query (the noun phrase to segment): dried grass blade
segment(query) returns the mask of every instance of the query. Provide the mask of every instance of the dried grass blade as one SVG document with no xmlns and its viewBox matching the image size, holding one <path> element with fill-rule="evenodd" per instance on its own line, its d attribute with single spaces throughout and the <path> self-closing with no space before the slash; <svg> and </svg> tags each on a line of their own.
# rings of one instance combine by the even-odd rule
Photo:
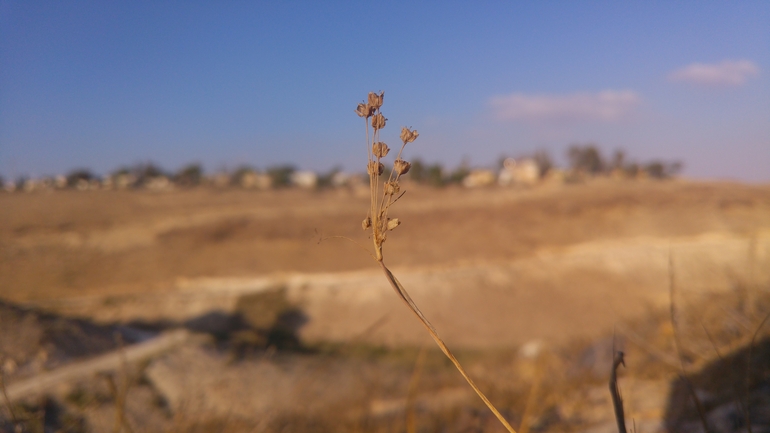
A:
<svg viewBox="0 0 770 433">
<path fill-rule="evenodd" d="M 508 422 L 477 386 L 469 376 L 465 370 L 440 337 L 437 331 L 424 315 L 411 298 L 409 294 L 383 262 L 379 261 L 380 265 L 392 287 L 409 308 L 415 314 L 434 340 L 441 350 L 454 365 L 466 381 L 505 428 L 509 433 L 517 433 Z"/>
</svg>

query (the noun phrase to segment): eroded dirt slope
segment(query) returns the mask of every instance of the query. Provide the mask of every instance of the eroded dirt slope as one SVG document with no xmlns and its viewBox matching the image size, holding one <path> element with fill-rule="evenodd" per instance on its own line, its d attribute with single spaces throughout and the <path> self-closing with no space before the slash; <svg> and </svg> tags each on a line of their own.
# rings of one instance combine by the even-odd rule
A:
<svg viewBox="0 0 770 433">
<path fill-rule="evenodd" d="M 322 236 L 345 236 L 367 247 L 369 243 L 360 227 L 368 199 L 345 191 L 308 192 L 302 191 L 256 192 L 200 189 L 163 194 L 140 192 L 65 192 L 50 194 L 1 194 L 0 203 L 0 297 L 13 300 L 33 300 L 96 294 L 123 294 L 172 289 L 177 278 L 260 276 L 280 272 L 335 272 L 372 268 L 372 259 L 355 244 L 338 238 L 318 243 Z M 386 243 L 386 260 L 393 266 L 414 267 L 514 259 L 531 256 L 538 251 L 594 241 L 655 237 L 663 239 L 717 232 L 749 237 L 770 227 L 770 187 L 720 183 L 656 182 L 597 183 L 523 190 L 410 189 L 392 213 L 404 222 Z"/>
</svg>

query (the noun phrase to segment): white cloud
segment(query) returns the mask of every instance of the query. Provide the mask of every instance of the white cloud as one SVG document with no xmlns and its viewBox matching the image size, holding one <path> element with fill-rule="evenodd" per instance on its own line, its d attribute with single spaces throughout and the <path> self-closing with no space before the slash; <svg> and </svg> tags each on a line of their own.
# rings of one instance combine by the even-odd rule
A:
<svg viewBox="0 0 770 433">
<path fill-rule="evenodd" d="M 494 110 L 497 118 L 501 120 L 554 121 L 596 120 L 609 122 L 621 119 L 628 115 L 640 103 L 640 98 L 637 93 L 629 90 L 616 91 L 612 90 L 606 90 L 596 93 L 577 93 L 565 95 L 530 95 L 518 93 L 504 96 L 498 96 L 491 98 L 490 103 Z"/>
<path fill-rule="evenodd" d="M 668 77 L 670 81 L 677 81 L 688 82 L 703 85 L 726 86 L 738 86 L 743 85 L 749 78 L 759 74 L 759 69 L 756 64 L 748 60 L 744 60 L 734 61 L 726 60 L 716 64 L 706 64 L 694 63 L 674 71 L 670 73 Z"/>
</svg>

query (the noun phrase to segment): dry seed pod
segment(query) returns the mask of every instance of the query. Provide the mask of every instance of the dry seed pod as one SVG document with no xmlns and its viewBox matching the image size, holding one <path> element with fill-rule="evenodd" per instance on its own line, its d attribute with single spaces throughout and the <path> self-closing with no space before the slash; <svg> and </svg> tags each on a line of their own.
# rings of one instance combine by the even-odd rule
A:
<svg viewBox="0 0 770 433">
<path fill-rule="evenodd" d="M 405 127 L 405 126 L 401 128 L 401 141 L 405 142 L 403 144 L 410 143 L 416 139 L 419 134 L 417 134 L 417 131 L 410 131 L 408 127 Z"/>
<path fill-rule="evenodd" d="M 390 149 L 389 148 L 384 142 L 377 142 L 373 144 L 372 149 L 373 154 L 378 158 L 384 158 L 388 153 Z"/>
<path fill-rule="evenodd" d="M 370 228 L 371 226 L 371 218 L 367 217 L 362 222 L 362 226 L 363 230 L 366 230 Z"/>
<path fill-rule="evenodd" d="M 399 182 L 393 181 L 389 182 L 386 182 L 384 186 L 384 190 L 385 194 L 389 195 L 393 195 L 397 194 L 400 190 L 400 187 L 398 183 Z"/>
<path fill-rule="evenodd" d="M 411 165 L 409 162 L 399 159 L 398 159 L 394 161 L 394 170 L 398 175 L 402 175 L 407 173 L 411 167 Z"/>
<path fill-rule="evenodd" d="M 364 117 L 368 118 L 372 116 L 374 113 L 375 109 L 371 106 L 368 104 L 363 103 L 359 103 L 355 111 L 358 116 L 360 117 Z"/>
<path fill-rule="evenodd" d="M 387 230 L 391 230 L 395 229 L 399 224 L 400 226 L 400 222 L 397 217 L 393 219 L 390 219 L 387 224 Z"/>
<path fill-rule="evenodd" d="M 367 173 L 371 175 L 375 173 L 377 174 L 375 175 L 380 175 L 383 173 L 384 169 L 384 165 L 381 163 L 373 161 L 370 161 L 367 165 Z"/>
<path fill-rule="evenodd" d="M 368 104 L 375 109 L 375 110 L 380 108 L 382 106 L 384 97 L 384 91 L 381 91 L 379 95 L 371 91 L 368 95 Z"/>
<path fill-rule="evenodd" d="M 419 135 L 418 131 L 414 130 L 411 130 L 403 126 L 400 137 L 402 141 L 404 144 L 415 141 L 415 140 Z"/>
<path fill-rule="evenodd" d="M 372 117 L 372 127 L 376 130 L 378 130 L 384 128 L 387 120 L 381 113 L 378 113 Z"/>
<path fill-rule="evenodd" d="M 359 103 L 355 111 L 358 116 L 361 117 L 369 117 L 369 109 L 367 105 L 363 103 Z"/>
<path fill-rule="evenodd" d="M 417 137 L 418 139 L 419 134 L 417 130 L 411 130 L 411 136 L 409 141 L 412 142 L 416 140 Z"/>
</svg>

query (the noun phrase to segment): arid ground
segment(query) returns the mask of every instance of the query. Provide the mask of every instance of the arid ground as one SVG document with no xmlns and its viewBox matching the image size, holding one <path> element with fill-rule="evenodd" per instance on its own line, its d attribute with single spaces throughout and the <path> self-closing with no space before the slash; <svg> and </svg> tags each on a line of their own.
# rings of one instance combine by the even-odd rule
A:
<svg viewBox="0 0 770 433">
<path fill-rule="evenodd" d="M 300 399 L 280 385 L 285 378 L 295 387 L 322 394 L 324 386 L 309 385 L 263 359 L 230 365 L 205 346 L 228 343 L 231 357 L 245 348 L 271 347 L 269 341 L 289 341 L 289 347 L 365 347 L 407 351 L 405 367 L 376 368 L 356 357 L 344 357 L 328 374 L 341 380 L 344 395 L 363 402 L 366 389 L 346 385 L 345 367 L 378 377 L 381 394 L 366 408 L 367 413 L 392 414 L 413 403 L 403 402 L 419 347 L 431 347 L 429 337 L 391 291 L 369 253 L 371 244 L 360 227 L 369 202 L 365 192 L 348 190 L 270 191 L 198 189 L 168 192 L 110 191 L 0 194 L 0 297 L 16 312 L 0 315 L 6 360 L 25 343 L 14 340 L 29 310 L 46 320 L 80 320 L 80 332 L 102 342 L 113 328 L 152 334 L 180 326 L 193 332 L 191 343 L 144 366 L 144 376 L 175 414 L 182 409 L 179 372 L 195 375 L 222 368 L 222 377 L 210 375 L 201 407 L 250 426 L 249 412 L 270 413 L 269 430 L 283 420 L 268 402 L 273 400 L 306 405 L 306 415 L 329 409 Z M 579 342 L 600 347 L 614 330 L 628 330 L 631 339 L 644 340 L 642 331 L 631 332 L 629 323 L 651 323 L 668 311 L 672 281 L 683 309 L 710 297 L 733 296 L 746 329 L 756 326 L 767 306 L 760 301 L 770 287 L 770 186 L 720 182 L 597 180 L 575 185 L 549 185 L 528 189 L 440 189 L 412 186 L 391 212 L 403 222 L 385 242 L 385 260 L 449 343 L 477 361 L 487 353 L 540 353 L 543 347 L 567 348 Z M 253 404 L 229 404 L 224 410 L 213 396 L 245 376 L 270 390 Z M 35 367 L 5 369 L 11 385 L 73 360 L 115 349 L 109 341 L 95 349 Z M 439 403 L 425 401 L 425 408 L 449 404 L 467 394 L 459 381 L 444 385 L 427 373 L 428 389 L 443 389 Z M 544 405 L 535 411 L 543 431 L 568 422 L 567 406 Z M 317 368 L 315 358 L 302 356 L 291 365 L 300 375 Z M 29 349 L 12 362 L 22 367 L 42 355 Z M 261 331 L 251 334 L 227 321 L 235 317 Z M 512 402 L 527 401 L 527 392 L 501 392 Z M 198 331 L 214 335 L 220 343 L 199 343 Z M 547 423 L 551 407 L 560 408 L 559 422 Z M 451 412 L 459 424 L 470 423 L 461 412 Z M 275 329 L 289 334 L 289 340 L 275 340 Z M 638 341 L 650 354 L 657 343 Z M 520 422 L 526 409 L 509 409 Z M 356 424 L 347 431 L 375 431 Z M 340 405 L 344 398 L 332 396 L 327 399 Z M 668 335 L 656 327 L 651 335 Z M 657 358 L 676 359 L 675 352 Z M 490 375 L 479 366 L 479 376 Z"/>
</svg>

